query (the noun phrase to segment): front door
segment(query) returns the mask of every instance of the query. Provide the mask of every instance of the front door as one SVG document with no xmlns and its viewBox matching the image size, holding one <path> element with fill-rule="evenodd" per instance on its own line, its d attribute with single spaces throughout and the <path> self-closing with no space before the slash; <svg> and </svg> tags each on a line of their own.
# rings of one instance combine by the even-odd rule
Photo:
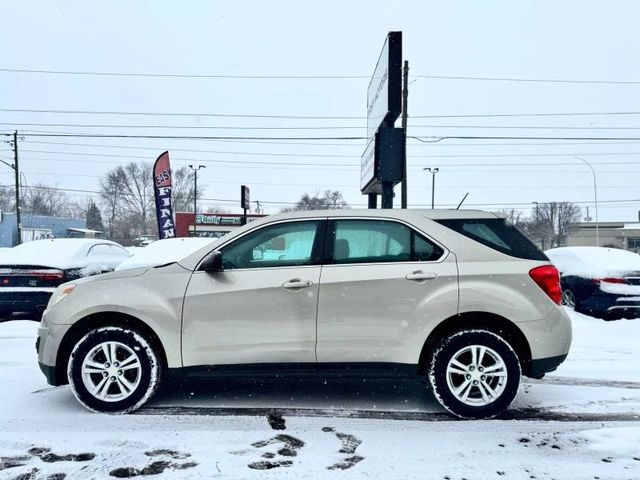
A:
<svg viewBox="0 0 640 480">
<path fill-rule="evenodd" d="M 186 293 L 183 312 L 183 365 L 193 366 L 233 364 L 298 363 L 315 362 L 316 319 L 320 271 L 320 257 L 325 222 L 321 220 L 299 220 L 267 225 L 247 233 L 221 248 L 224 271 L 213 273 L 194 271 Z"/>
</svg>

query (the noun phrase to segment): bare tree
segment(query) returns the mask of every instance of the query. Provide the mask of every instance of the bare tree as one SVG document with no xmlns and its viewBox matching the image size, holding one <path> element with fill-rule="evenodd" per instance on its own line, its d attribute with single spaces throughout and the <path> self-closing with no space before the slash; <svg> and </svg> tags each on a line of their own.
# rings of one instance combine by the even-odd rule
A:
<svg viewBox="0 0 640 480">
<path fill-rule="evenodd" d="M 193 207 L 194 187 L 194 172 L 187 167 L 182 167 L 172 172 L 172 193 L 173 207 L 175 212 L 187 212 L 191 211 Z M 200 183 L 199 182 L 197 195 L 198 199 L 202 198 L 206 186 Z"/>
<path fill-rule="evenodd" d="M 504 216 L 509 223 L 517 227 L 522 228 L 526 225 L 527 221 L 527 217 L 521 211 L 511 208 L 513 209 L 499 209 L 498 213 Z"/>
<path fill-rule="evenodd" d="M 580 207 L 570 202 L 551 202 L 538 204 L 533 210 L 532 219 L 527 226 L 527 233 L 533 238 L 538 241 L 543 248 L 547 248 L 564 245 L 569 234 L 575 227 L 581 218 L 581 212 Z"/>
<path fill-rule="evenodd" d="M 15 210 L 15 188 L 7 186 L 0 186 L 0 211 L 10 212 Z"/>
<path fill-rule="evenodd" d="M 41 183 L 37 183 L 24 189 L 21 208 L 23 212 L 38 215 L 57 216 L 62 217 L 70 215 L 69 202 L 65 193 L 53 187 Z"/>
<path fill-rule="evenodd" d="M 294 207 L 285 209 L 282 211 L 315 210 L 338 209 L 348 208 L 348 204 L 345 202 L 341 192 L 337 191 L 326 190 L 321 197 L 319 191 L 312 195 L 305 193 L 295 205 Z"/>
<path fill-rule="evenodd" d="M 101 203 L 105 211 L 108 223 L 109 238 L 115 238 L 115 226 L 116 218 L 122 214 L 124 207 L 122 186 L 125 182 L 126 175 L 123 168 L 119 167 L 106 173 L 104 177 L 100 180 L 100 195 Z"/>
</svg>

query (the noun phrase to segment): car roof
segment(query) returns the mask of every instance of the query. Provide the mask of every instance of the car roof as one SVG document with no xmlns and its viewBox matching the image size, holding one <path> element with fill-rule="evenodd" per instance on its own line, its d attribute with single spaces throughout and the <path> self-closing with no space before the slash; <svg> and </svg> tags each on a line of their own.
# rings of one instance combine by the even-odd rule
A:
<svg viewBox="0 0 640 480">
<path fill-rule="evenodd" d="M 420 217 L 424 217 L 435 220 L 448 219 L 469 219 L 492 218 L 502 218 L 495 213 L 479 210 L 434 209 L 326 209 L 324 210 L 306 210 L 282 213 L 268 216 L 263 220 L 274 221 L 283 219 L 298 218 L 321 217 L 337 218 L 344 217 L 358 217 L 410 219 Z"/>
</svg>

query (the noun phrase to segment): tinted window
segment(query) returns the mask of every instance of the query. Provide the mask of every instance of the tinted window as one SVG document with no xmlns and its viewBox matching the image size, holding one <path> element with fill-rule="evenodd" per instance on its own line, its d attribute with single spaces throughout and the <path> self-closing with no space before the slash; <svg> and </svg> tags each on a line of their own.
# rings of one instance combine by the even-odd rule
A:
<svg viewBox="0 0 640 480">
<path fill-rule="evenodd" d="M 439 223 L 457 232 L 482 244 L 500 252 L 514 257 L 535 260 L 548 261 L 547 257 L 518 229 L 505 221 L 504 219 L 495 218 L 493 219 L 453 219 L 435 220 Z"/>
<path fill-rule="evenodd" d="M 433 261 L 442 256 L 443 252 L 441 248 L 417 234 L 410 228 L 402 224 L 388 221 L 366 220 L 339 220 L 334 223 L 335 229 L 333 248 L 333 263 L 343 264 L 348 263 L 395 262 L 412 261 Z"/>
<path fill-rule="evenodd" d="M 222 249 L 223 268 L 228 269 L 276 267 L 304 265 L 308 265 L 314 263 L 312 256 L 316 239 L 319 223 L 315 221 L 285 223 L 262 228 L 257 231 L 248 234 Z"/>
</svg>

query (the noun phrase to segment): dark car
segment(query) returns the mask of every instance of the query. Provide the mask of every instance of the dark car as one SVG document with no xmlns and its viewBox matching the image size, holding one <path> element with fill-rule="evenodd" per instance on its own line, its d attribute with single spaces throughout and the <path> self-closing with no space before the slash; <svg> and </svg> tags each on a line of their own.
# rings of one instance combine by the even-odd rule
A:
<svg viewBox="0 0 640 480">
<path fill-rule="evenodd" d="M 545 253 L 560 272 L 563 292 L 563 303 L 581 313 L 609 320 L 640 317 L 640 255 L 622 249 L 595 247 L 562 247 L 548 250 Z"/>
<path fill-rule="evenodd" d="M 0 252 L 0 320 L 8 319 L 14 314 L 24 314 L 27 318 L 39 321 L 51 295 L 58 285 L 80 277 L 113 271 L 118 264 L 130 257 L 129 252 L 115 242 L 97 239 L 50 239 L 28 242 Z"/>
</svg>

